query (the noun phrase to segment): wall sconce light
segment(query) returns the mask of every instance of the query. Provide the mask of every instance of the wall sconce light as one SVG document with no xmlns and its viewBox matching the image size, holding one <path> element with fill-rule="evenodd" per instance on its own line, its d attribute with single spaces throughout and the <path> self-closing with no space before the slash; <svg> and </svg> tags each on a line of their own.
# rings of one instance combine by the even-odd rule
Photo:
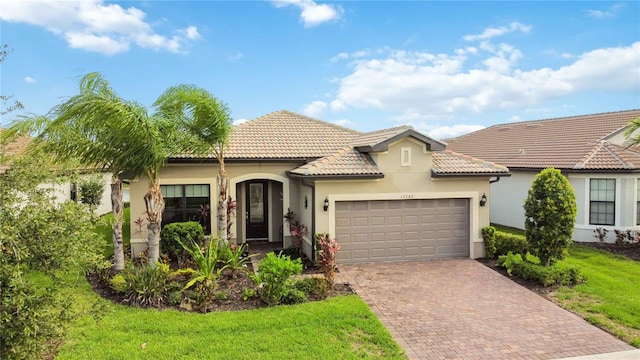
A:
<svg viewBox="0 0 640 360">
<path fill-rule="evenodd" d="M 486 205 L 487 201 L 487 197 L 485 193 L 484 192 L 480 199 L 480 202 L 479 203 L 481 207 L 484 207 Z"/>
<path fill-rule="evenodd" d="M 325 197 L 323 204 L 323 207 L 324 211 L 328 211 L 329 206 L 329 202 L 328 197 Z"/>
</svg>

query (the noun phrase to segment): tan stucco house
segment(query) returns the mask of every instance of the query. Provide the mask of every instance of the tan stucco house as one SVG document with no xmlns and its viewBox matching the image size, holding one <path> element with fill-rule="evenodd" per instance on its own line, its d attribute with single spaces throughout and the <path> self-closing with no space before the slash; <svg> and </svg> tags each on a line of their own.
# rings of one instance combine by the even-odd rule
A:
<svg viewBox="0 0 640 360">
<path fill-rule="evenodd" d="M 225 159 L 227 174 L 230 181 L 229 195 L 237 202 L 237 210 L 233 218 L 232 243 L 250 243 L 254 241 L 267 241 L 281 244 L 285 248 L 291 246 L 292 237 L 283 217 L 290 208 L 310 230 L 303 246 L 304 252 L 313 259 L 312 241 L 313 233 L 328 232 L 342 245 L 337 258 L 340 263 L 461 257 L 478 258 L 485 254 L 480 228 L 489 224 L 489 206 L 483 206 L 487 201 L 490 181 L 510 174 L 507 168 L 447 150 L 445 143 L 430 138 L 407 126 L 363 133 L 287 111 L 277 111 L 233 127 Z M 213 158 L 196 158 L 189 155 L 170 158 L 161 172 L 160 181 L 166 204 L 163 222 L 201 220 L 207 229 L 215 228 L 217 161 Z M 131 220 L 144 216 L 143 196 L 147 190 L 147 179 L 131 181 Z M 133 252 L 146 248 L 146 233 L 140 233 L 132 221 Z M 200 217 L 202 205 L 213 211 L 205 218 Z"/>
<path fill-rule="evenodd" d="M 593 234 L 596 228 L 608 229 L 608 241 L 614 241 L 614 229 L 640 231 L 640 148 L 631 145 L 623 133 L 631 120 L 640 116 L 640 110 L 622 111 L 495 125 L 448 141 L 449 148 L 508 166 L 513 176 L 491 184 L 491 222 L 519 228 L 524 228 L 524 202 L 535 175 L 545 167 L 554 167 L 561 170 L 574 188 L 577 205 L 577 217 L 573 238 L 577 241 L 597 241 Z"/>
</svg>

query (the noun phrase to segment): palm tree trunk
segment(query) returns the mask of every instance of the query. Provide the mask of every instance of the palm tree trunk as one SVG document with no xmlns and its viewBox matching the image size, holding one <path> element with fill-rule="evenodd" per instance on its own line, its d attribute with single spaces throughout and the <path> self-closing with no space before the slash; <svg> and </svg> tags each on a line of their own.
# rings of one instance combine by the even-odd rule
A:
<svg viewBox="0 0 640 360">
<path fill-rule="evenodd" d="M 154 267 L 159 258 L 160 252 L 159 246 L 160 244 L 160 234 L 162 218 L 162 214 L 164 210 L 164 201 L 160 187 L 158 183 L 150 180 L 149 190 L 144 197 L 147 215 L 147 220 L 149 259 L 150 266 Z"/>
<path fill-rule="evenodd" d="M 112 212 L 114 216 L 114 222 L 112 226 L 112 236 L 114 248 L 114 263 L 113 267 L 115 271 L 120 271 L 124 269 L 125 262 L 124 257 L 123 234 L 122 228 L 123 222 L 123 195 L 122 180 L 119 176 L 115 176 L 112 178 L 111 189 L 111 196 Z"/>
<path fill-rule="evenodd" d="M 226 176 L 226 171 L 224 165 L 224 160 L 219 160 L 220 169 L 219 171 L 218 180 L 219 196 L 217 210 L 217 231 L 218 239 L 224 242 L 228 242 L 227 235 L 227 198 L 228 180 Z"/>
</svg>

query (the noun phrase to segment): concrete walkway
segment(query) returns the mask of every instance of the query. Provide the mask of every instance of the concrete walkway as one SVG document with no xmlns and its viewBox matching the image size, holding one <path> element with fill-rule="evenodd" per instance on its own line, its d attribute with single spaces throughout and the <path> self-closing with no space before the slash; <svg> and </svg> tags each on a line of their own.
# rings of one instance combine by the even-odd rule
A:
<svg viewBox="0 0 640 360">
<path fill-rule="evenodd" d="M 634 348 L 488 268 L 474 260 L 463 259 L 413 262 L 375 263 L 340 266 L 337 282 L 349 282 L 354 289 L 370 307 L 403 348 L 410 359 L 554 359 L 633 350 Z"/>
</svg>

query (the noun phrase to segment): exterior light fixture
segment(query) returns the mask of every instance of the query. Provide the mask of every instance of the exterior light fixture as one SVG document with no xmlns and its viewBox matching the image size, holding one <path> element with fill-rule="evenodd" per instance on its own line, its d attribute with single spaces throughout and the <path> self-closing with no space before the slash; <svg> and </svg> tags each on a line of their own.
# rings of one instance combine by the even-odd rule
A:
<svg viewBox="0 0 640 360">
<path fill-rule="evenodd" d="M 306 195 L 305 194 L 304 203 L 304 208 L 307 209 L 308 205 L 308 199 Z"/>
<path fill-rule="evenodd" d="M 329 202 L 328 197 L 325 197 L 323 204 L 323 207 L 324 211 L 328 211 L 329 206 Z"/>
<path fill-rule="evenodd" d="M 487 197 L 485 193 L 484 192 L 480 199 L 480 202 L 479 203 L 481 207 L 484 207 L 486 205 L 487 201 Z"/>
</svg>

